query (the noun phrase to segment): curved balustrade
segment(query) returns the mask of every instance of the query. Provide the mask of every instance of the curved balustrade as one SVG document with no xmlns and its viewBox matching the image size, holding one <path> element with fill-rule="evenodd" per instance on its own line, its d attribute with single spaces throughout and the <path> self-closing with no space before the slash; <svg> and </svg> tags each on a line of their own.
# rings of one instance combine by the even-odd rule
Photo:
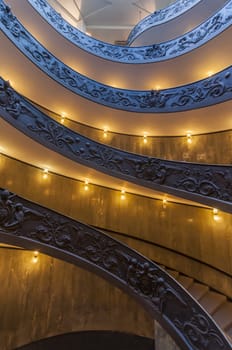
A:
<svg viewBox="0 0 232 350">
<path fill-rule="evenodd" d="M 74 44 L 96 56 L 113 61 L 125 63 L 146 63 L 157 62 L 173 58 L 186 53 L 202 45 L 219 34 L 231 25 L 232 20 L 231 16 L 232 10 L 232 0 L 228 1 L 224 7 L 209 19 L 193 30 L 186 34 L 176 39 L 159 44 L 155 44 L 150 46 L 140 47 L 124 47 L 108 44 L 90 37 L 69 24 L 44 0 L 28 0 L 39 12 L 43 18 L 51 24 L 57 31 Z"/>
<path fill-rule="evenodd" d="M 127 40 L 127 44 L 129 45 L 142 33 L 152 27 L 157 26 L 167 21 L 172 20 L 190 9 L 203 0 L 176 0 L 175 2 L 169 5 L 169 6 L 162 9 L 158 10 L 142 19 L 132 30 L 129 35 Z"/>
<path fill-rule="evenodd" d="M 173 112 L 187 110 L 207 106 L 231 99 L 232 93 L 232 84 L 231 67 L 217 74 L 210 78 L 191 84 L 177 88 L 169 89 L 160 91 L 156 90 L 145 91 L 127 90 L 114 88 L 97 82 L 82 75 L 74 71 L 57 59 L 36 41 L 26 30 L 12 14 L 9 7 L 4 5 L 2 0 L 0 3 L 1 29 L 28 58 L 49 76 L 73 92 L 92 101 L 112 108 L 135 112 Z M 217 25 L 220 29 L 226 18 L 228 22 L 232 21 L 232 1 L 223 9 L 224 13 L 223 21 L 219 15 L 220 22 L 216 21 Z"/>
<path fill-rule="evenodd" d="M 144 46 L 161 43 L 172 40 L 193 31 L 200 25 L 206 21 L 223 7 L 228 0 L 213 0 L 215 1 L 202 0 L 196 4 L 179 15 L 174 17 L 167 21 L 157 25 L 150 26 L 138 35 L 130 45 L 134 47 Z"/>
<path fill-rule="evenodd" d="M 74 70 L 92 79 L 107 85 L 124 89 L 142 90 L 163 89 L 180 86 L 197 81 L 222 70 L 231 65 L 231 52 L 230 48 L 231 28 L 229 28 L 219 35 L 202 46 L 186 55 L 178 56 L 170 60 L 165 60 L 148 64 L 126 64 L 104 59 L 89 52 L 70 42 L 42 17 L 27 0 L 6 0 L 12 11 L 25 28 L 48 50 L 58 59 Z M 218 6 L 214 5 L 225 0 L 216 0 L 209 3 L 208 0 L 203 0 L 204 5 L 199 3 L 193 10 L 193 17 L 202 17 L 202 22 L 213 13 L 213 5 L 215 11 L 223 5 Z M 189 26 L 191 10 L 185 17 L 186 25 Z M 172 30 L 179 28 L 178 24 L 173 23 Z M 7 72 L 1 71 L 0 76 L 4 76 Z M 170 29 L 170 23 L 167 27 L 167 36 Z M 165 31 L 164 27 L 161 31 L 163 36 Z M 9 79 L 15 80 L 15 76 Z M 7 40 L 6 36 L 2 41 Z M 198 8 L 200 13 L 196 13 Z M 37 99 L 30 97 L 34 101 Z M 178 32 L 175 37 L 179 36 Z M 4 37 L 3 33 L 0 34 Z"/>
<path fill-rule="evenodd" d="M 231 145 L 232 129 L 222 130 L 212 133 L 196 134 L 192 134 L 180 136 L 155 136 L 150 134 L 140 135 L 141 136 L 116 133 L 107 129 L 98 129 L 82 123 L 76 122 L 67 117 L 65 118 L 31 101 L 34 105 L 44 113 L 59 122 L 64 123 L 66 127 L 91 139 L 100 143 L 104 143 L 112 147 L 120 149 L 124 151 L 170 160 L 194 162 L 200 163 L 219 164 L 229 165 L 232 161 L 232 150 Z M 220 144 L 220 148 L 218 148 L 218 144 Z"/>
<path fill-rule="evenodd" d="M 39 249 L 44 253 L 59 258 L 88 269 L 102 276 L 135 297 L 150 313 L 154 318 L 158 320 L 171 335 L 182 349 L 191 350 L 231 350 L 231 346 L 211 318 L 190 295 L 186 292 L 164 271 L 155 264 L 121 243 L 88 226 L 68 218 L 11 194 L 3 189 L 0 194 L 0 237 L 3 242 L 33 249 Z"/>
<path fill-rule="evenodd" d="M 232 189 L 231 185 L 232 173 L 232 166 L 225 166 L 209 165 L 174 162 L 127 153 L 95 142 L 72 131 L 52 120 L 37 109 L 24 99 L 11 88 L 7 82 L 1 79 L 0 102 L 0 110 L 3 118 L 11 124 L 33 139 L 53 150 L 73 160 L 107 174 L 131 181 L 138 184 L 179 196 L 180 197 L 197 201 L 201 203 L 213 206 L 216 202 L 218 207 L 230 212 L 232 211 Z"/>
</svg>

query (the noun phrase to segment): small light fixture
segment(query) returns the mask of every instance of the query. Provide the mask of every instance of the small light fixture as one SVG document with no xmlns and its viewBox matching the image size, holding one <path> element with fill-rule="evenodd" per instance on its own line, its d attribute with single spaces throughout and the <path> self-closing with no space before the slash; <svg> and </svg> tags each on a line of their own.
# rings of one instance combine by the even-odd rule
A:
<svg viewBox="0 0 232 350">
<path fill-rule="evenodd" d="M 105 127 L 104 126 L 103 133 L 104 138 L 107 138 L 108 133 L 108 129 L 109 128 Z"/>
<path fill-rule="evenodd" d="M 48 170 L 46 167 L 43 171 L 43 179 L 47 179 L 48 175 Z"/>
<path fill-rule="evenodd" d="M 87 191 L 88 191 L 89 187 L 89 182 L 87 178 L 84 183 L 84 190 Z"/>
<path fill-rule="evenodd" d="M 61 115 L 61 120 L 60 120 L 62 124 L 65 122 L 65 119 L 67 115 L 65 112 L 62 112 Z"/>
<path fill-rule="evenodd" d="M 143 138 L 144 145 L 145 144 L 147 144 L 147 133 L 144 133 Z"/>
<path fill-rule="evenodd" d="M 217 208 L 213 208 L 213 218 L 215 221 L 219 221 L 220 217 L 219 219 L 219 210 Z"/>
<path fill-rule="evenodd" d="M 121 190 L 121 200 L 125 200 L 125 190 Z"/>
<path fill-rule="evenodd" d="M 186 135 L 187 139 L 187 143 L 190 144 L 192 143 L 192 135 L 189 131 Z"/>
<path fill-rule="evenodd" d="M 32 258 L 33 263 L 37 263 L 38 262 L 38 258 L 39 252 L 38 251 L 34 251 L 33 254 L 33 260 Z"/>
<path fill-rule="evenodd" d="M 163 210 L 164 208 L 165 210 L 167 206 L 167 202 L 168 202 L 166 198 L 165 197 L 162 201 Z"/>
<path fill-rule="evenodd" d="M 207 72 L 207 77 L 210 77 L 215 73 L 211 70 Z"/>
</svg>

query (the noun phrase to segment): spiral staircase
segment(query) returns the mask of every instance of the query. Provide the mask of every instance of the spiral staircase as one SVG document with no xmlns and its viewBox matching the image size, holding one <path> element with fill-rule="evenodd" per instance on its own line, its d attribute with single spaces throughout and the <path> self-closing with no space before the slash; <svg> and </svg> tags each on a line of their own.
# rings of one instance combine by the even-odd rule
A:
<svg viewBox="0 0 232 350">
<path fill-rule="evenodd" d="M 144 11 L 142 20 L 133 27 L 124 46 L 97 39 L 83 32 L 85 16 L 85 8 L 81 1 L 0 0 L 1 49 L 0 62 L 0 218 L 1 300 L 0 343 L 3 350 L 63 349 L 64 344 L 71 349 L 76 347 L 88 350 L 108 347 L 126 349 L 167 349 L 226 350 L 232 348 L 232 181 L 231 114 L 232 90 L 231 45 L 232 0 L 176 0 L 163 9 L 157 9 L 149 15 Z M 93 6 L 91 16 L 98 15 L 101 22 L 113 2 L 99 2 L 99 7 Z M 74 18 L 68 5 L 77 7 L 81 18 Z M 141 11 L 149 2 L 141 1 L 131 7 Z M 115 21 L 120 19 L 120 12 L 113 15 Z M 74 25 L 83 21 L 81 30 Z M 121 2 L 117 7 L 122 11 Z"/>
</svg>

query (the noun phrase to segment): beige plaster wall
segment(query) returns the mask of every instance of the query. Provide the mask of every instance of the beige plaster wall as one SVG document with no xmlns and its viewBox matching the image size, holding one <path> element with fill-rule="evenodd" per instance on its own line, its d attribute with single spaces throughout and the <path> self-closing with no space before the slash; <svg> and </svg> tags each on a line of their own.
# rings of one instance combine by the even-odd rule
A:
<svg viewBox="0 0 232 350">
<path fill-rule="evenodd" d="M 102 130 L 97 129 L 81 124 L 73 122 L 67 118 L 64 121 L 64 125 L 73 130 L 98 142 L 130 152 L 134 153 L 147 155 L 163 159 L 184 161 L 201 163 L 218 164 L 232 164 L 232 130 L 222 131 L 207 134 L 197 135 L 193 135 L 191 140 L 191 144 L 187 142 L 187 136 L 171 136 L 173 137 L 164 136 L 160 137 L 156 136 L 149 136 L 149 130 L 145 130 L 141 130 L 141 136 L 137 136 L 114 133 L 110 131 L 104 134 L 103 127 L 102 125 Z M 46 110 L 43 110 L 49 115 L 61 123 L 61 118 L 55 114 Z M 143 134 L 146 131 L 148 135 L 146 144 L 144 143 Z M 194 130 L 187 130 L 186 133 L 190 131 L 194 134 Z"/>
<path fill-rule="evenodd" d="M 83 183 L 50 173 L 47 179 L 43 179 L 42 171 L 1 155 L 0 160 L 0 186 L 8 189 L 31 200 L 86 223 L 110 230 L 130 235 L 173 250 L 184 254 L 223 271 L 232 277 L 232 215 L 220 212 L 217 222 L 214 218 L 212 210 L 203 208 L 172 203 L 167 203 L 166 208 L 162 207 L 162 201 L 126 193 L 125 201 L 120 200 L 120 192 L 106 188 L 90 185 L 88 191 L 84 191 Z M 166 257 L 162 263 L 165 265 L 171 265 L 175 258 Z M 231 293 L 231 282 L 225 282 L 224 290 Z M 154 250 L 151 245 L 149 251 Z M 191 264 L 187 270 L 191 271 Z M 148 255 L 148 250 L 143 252 Z M 202 273 L 202 279 L 204 279 L 204 273 Z M 164 262 L 168 259 L 168 264 Z"/>
<path fill-rule="evenodd" d="M 59 334 L 85 330 L 112 330 L 141 335 L 152 338 L 154 334 L 154 325 L 153 321 L 143 308 L 130 297 L 101 278 L 89 272 L 67 263 L 39 253 L 37 264 L 33 262 L 33 252 L 29 251 L 10 249 L 0 247 L 0 323 L 0 350 L 12 350 L 19 346 L 44 338 Z"/>
</svg>

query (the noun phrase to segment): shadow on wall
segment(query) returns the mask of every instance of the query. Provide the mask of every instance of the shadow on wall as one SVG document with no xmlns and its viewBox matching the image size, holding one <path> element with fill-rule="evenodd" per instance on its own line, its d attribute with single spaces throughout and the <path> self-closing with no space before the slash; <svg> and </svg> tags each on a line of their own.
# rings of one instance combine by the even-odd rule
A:
<svg viewBox="0 0 232 350">
<path fill-rule="evenodd" d="M 16 349 L 14 350 L 62 350 L 66 349 L 73 350 L 110 350 L 131 350 L 129 349 L 138 350 L 154 350 L 154 340 L 144 337 L 131 334 L 109 331 L 85 331 L 81 332 L 59 335 L 32 343 Z"/>
</svg>

